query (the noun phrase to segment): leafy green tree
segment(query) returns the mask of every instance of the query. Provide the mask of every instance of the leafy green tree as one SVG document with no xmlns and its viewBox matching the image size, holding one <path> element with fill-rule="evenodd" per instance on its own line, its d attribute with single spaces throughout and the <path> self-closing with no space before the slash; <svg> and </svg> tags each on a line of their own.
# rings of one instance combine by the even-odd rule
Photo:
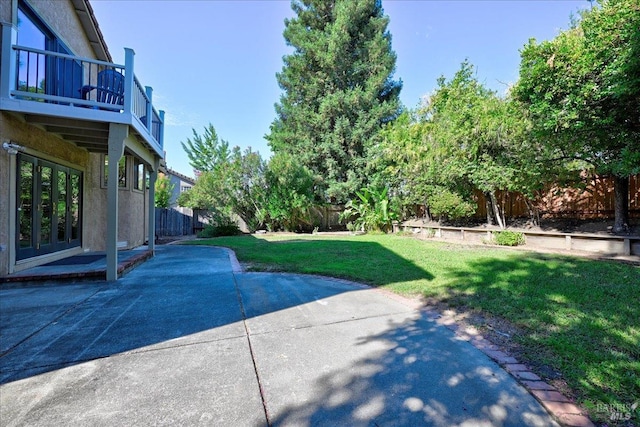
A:
<svg viewBox="0 0 640 427">
<path fill-rule="evenodd" d="M 193 135 L 193 139 L 187 138 L 186 142 L 181 142 L 182 147 L 188 157 L 190 164 L 197 173 L 206 172 L 215 169 L 218 165 L 226 163 L 229 159 L 231 153 L 228 142 L 219 138 L 213 125 L 210 122 L 202 135 L 198 134 L 195 129 L 192 129 Z"/>
<path fill-rule="evenodd" d="M 615 182 L 615 217 L 614 232 L 626 231 L 629 221 L 628 206 L 629 176 L 640 172 L 640 68 L 640 5 L 637 0 L 604 0 L 601 5 L 583 13 L 581 18 L 569 30 L 562 32 L 553 40 L 539 43 L 532 39 L 521 51 L 520 78 L 513 91 L 514 95 L 527 109 L 533 124 L 533 132 L 554 152 L 556 161 L 577 160 L 587 162 L 598 174 L 613 175 Z"/>
<path fill-rule="evenodd" d="M 237 217 L 241 218 L 252 232 L 260 226 L 260 213 L 263 208 L 265 196 L 265 165 L 259 153 L 253 151 L 249 148 L 243 152 L 236 145 L 224 161 L 219 159 L 214 168 L 203 172 L 199 176 L 194 187 L 180 195 L 179 202 L 185 206 L 208 210 L 217 225 L 228 225 L 236 222 Z"/>
<path fill-rule="evenodd" d="M 255 231 L 262 225 L 260 220 L 261 212 L 264 208 L 264 203 L 266 196 L 266 164 L 258 152 L 252 151 L 250 147 L 241 154 L 237 147 L 233 150 L 232 161 L 232 166 L 229 171 L 231 175 L 230 184 L 231 197 L 230 200 L 235 214 L 242 218 L 250 231 Z"/>
<path fill-rule="evenodd" d="M 211 218 L 216 225 L 226 225 L 235 222 L 233 216 L 234 213 L 229 190 L 226 171 L 230 168 L 227 163 L 213 170 L 202 172 L 198 177 L 195 185 L 190 189 L 180 194 L 178 201 L 180 205 L 196 209 L 207 210 Z"/>
<path fill-rule="evenodd" d="M 396 122 L 385 129 L 383 141 L 376 149 L 376 166 L 386 181 L 395 184 L 397 193 L 409 204 L 425 204 L 428 214 L 441 218 L 454 219 L 471 215 L 475 210 L 473 190 L 478 189 L 485 193 L 488 203 L 489 222 L 496 221 L 501 228 L 505 226 L 504 210 L 496 195 L 498 191 L 518 191 L 530 194 L 543 185 L 542 160 L 544 154 L 527 136 L 527 123 L 517 105 L 489 90 L 476 80 L 474 67 L 466 60 L 450 80 L 440 76 L 437 89 L 415 114 L 404 113 Z"/>
<path fill-rule="evenodd" d="M 159 175 L 156 180 L 154 189 L 155 189 L 154 197 L 155 207 L 164 208 L 170 208 L 170 202 L 175 185 L 176 184 L 172 184 L 169 177 L 165 175 Z"/>
<path fill-rule="evenodd" d="M 309 170 L 298 162 L 294 157 L 286 153 L 277 153 L 270 160 L 265 173 L 266 187 L 264 208 L 258 211 L 260 221 L 266 224 L 270 230 L 276 231 L 282 229 L 289 231 L 301 231 L 306 227 L 310 226 L 310 220 L 309 209 L 314 202 L 314 187 L 315 181 L 313 176 Z"/>
<path fill-rule="evenodd" d="M 285 22 L 284 37 L 288 45 L 294 47 L 294 52 L 284 57 L 284 67 L 277 76 L 278 82 L 284 93 L 276 107 L 277 116 L 272 124 L 267 138 L 274 153 L 289 153 L 322 180 L 316 189 L 320 197 L 337 202 L 344 202 L 367 182 L 366 171 L 369 148 L 378 140 L 381 127 L 396 118 L 400 110 L 399 94 L 402 83 L 393 79 L 396 57 L 391 46 L 391 36 L 387 29 L 389 18 L 384 15 L 380 0 L 292 0 L 292 8 L 298 16 Z"/>
</svg>

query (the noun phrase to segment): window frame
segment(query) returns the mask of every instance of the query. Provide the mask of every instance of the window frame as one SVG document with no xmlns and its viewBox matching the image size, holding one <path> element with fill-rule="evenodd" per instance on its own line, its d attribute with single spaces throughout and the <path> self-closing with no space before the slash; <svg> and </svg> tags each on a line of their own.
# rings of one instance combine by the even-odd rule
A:
<svg viewBox="0 0 640 427">
<path fill-rule="evenodd" d="M 138 158 L 134 158 L 133 165 L 133 189 L 137 191 L 143 192 L 145 189 L 146 167 L 144 163 Z"/>
<path fill-rule="evenodd" d="M 34 82 L 29 81 L 30 70 L 26 70 L 27 80 L 25 90 L 30 91 L 31 83 L 35 83 L 34 91 L 42 90 L 44 94 L 72 98 L 81 98 L 80 88 L 82 87 L 84 79 L 84 72 L 81 62 L 73 59 L 63 58 L 45 57 L 40 65 L 43 69 L 35 72 L 37 77 L 41 74 L 42 87 L 40 81 Z M 52 52 L 75 56 L 75 54 L 61 38 L 31 6 L 24 1 L 20 0 L 18 4 L 15 24 L 18 28 L 18 44 L 27 47 L 34 47 Z M 44 36 L 44 46 L 30 46 L 30 43 L 23 43 L 20 39 L 20 28 L 18 24 L 20 15 L 27 19 L 31 25 Z M 43 56 L 39 54 L 33 54 L 39 58 Z M 23 72 L 21 65 L 19 73 Z"/>
<path fill-rule="evenodd" d="M 120 158 L 119 163 L 118 185 L 118 189 L 125 190 L 129 188 L 129 182 L 128 175 L 129 163 L 128 156 L 125 155 Z M 108 188 L 108 155 L 103 153 L 101 164 L 101 188 Z M 120 164 L 124 161 L 124 165 Z"/>
</svg>

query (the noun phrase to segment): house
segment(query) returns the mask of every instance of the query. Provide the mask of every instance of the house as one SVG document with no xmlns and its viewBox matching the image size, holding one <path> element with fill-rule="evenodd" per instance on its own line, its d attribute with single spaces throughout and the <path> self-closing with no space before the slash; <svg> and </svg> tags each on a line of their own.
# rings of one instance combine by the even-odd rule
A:
<svg viewBox="0 0 640 427">
<path fill-rule="evenodd" d="M 167 175 L 173 188 L 172 193 L 169 204 L 170 207 L 174 207 L 178 206 L 178 198 L 181 193 L 190 190 L 195 184 L 196 180 L 171 169 L 167 169 Z"/>
<path fill-rule="evenodd" d="M 117 280 L 117 250 L 139 246 L 148 241 L 150 250 L 154 251 L 154 186 L 163 152 L 163 113 L 152 106 L 152 88 L 143 86 L 135 75 L 133 50 L 125 48 L 125 64 L 114 64 L 88 0 L 1 0 L 0 5 L 0 170 L 0 277 L 87 251 L 107 251 L 107 280 Z"/>
</svg>

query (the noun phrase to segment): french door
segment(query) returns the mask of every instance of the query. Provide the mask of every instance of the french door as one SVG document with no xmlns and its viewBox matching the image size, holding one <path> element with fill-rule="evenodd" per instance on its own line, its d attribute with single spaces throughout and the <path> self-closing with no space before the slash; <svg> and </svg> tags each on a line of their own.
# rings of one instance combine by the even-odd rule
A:
<svg viewBox="0 0 640 427">
<path fill-rule="evenodd" d="M 81 241 L 82 172 L 31 156 L 20 153 L 17 157 L 17 187 L 16 196 L 17 200 L 16 231 L 16 259 L 19 260 L 79 246 Z"/>
</svg>

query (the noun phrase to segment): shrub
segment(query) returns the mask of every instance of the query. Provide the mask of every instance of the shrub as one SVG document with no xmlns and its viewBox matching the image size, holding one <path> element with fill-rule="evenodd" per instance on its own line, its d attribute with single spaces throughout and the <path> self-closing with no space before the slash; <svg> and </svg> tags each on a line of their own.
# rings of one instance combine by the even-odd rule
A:
<svg viewBox="0 0 640 427">
<path fill-rule="evenodd" d="M 464 199 L 460 194 L 441 187 L 437 187 L 432 190 L 432 193 L 428 199 L 429 211 L 435 216 L 441 218 L 446 218 L 452 220 L 469 217 L 474 213 L 476 208 L 474 204 Z"/>
<path fill-rule="evenodd" d="M 226 236 L 232 236 L 240 234 L 241 232 L 239 228 L 236 224 L 224 224 L 220 225 L 207 225 L 198 235 L 198 237 L 203 238 L 208 238 Z"/>
<path fill-rule="evenodd" d="M 351 231 L 360 230 L 368 232 L 373 231 L 380 231 L 385 232 L 392 229 L 392 222 L 398 218 L 395 208 L 390 201 L 388 197 L 388 191 L 386 188 L 380 189 L 368 187 L 356 192 L 358 198 L 350 200 L 345 204 L 345 209 L 340 215 L 340 221 L 353 220 L 353 230 L 349 229 L 349 222 L 346 227 Z"/>
<path fill-rule="evenodd" d="M 520 232 L 506 231 L 502 231 L 493 233 L 493 240 L 497 245 L 508 246 L 516 246 L 525 244 L 525 239 L 524 234 Z"/>
</svg>

